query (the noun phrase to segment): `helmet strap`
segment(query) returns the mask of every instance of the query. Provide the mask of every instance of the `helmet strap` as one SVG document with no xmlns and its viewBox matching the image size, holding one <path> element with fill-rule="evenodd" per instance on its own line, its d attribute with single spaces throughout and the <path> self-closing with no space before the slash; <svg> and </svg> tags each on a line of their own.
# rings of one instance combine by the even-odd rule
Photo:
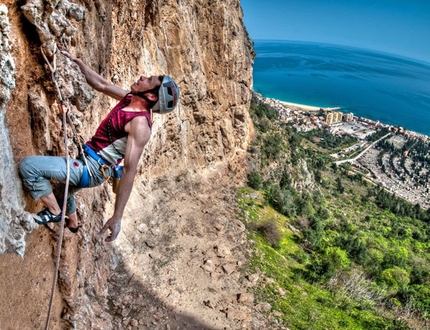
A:
<svg viewBox="0 0 430 330">
<path fill-rule="evenodd" d="M 142 92 L 132 92 L 132 94 L 142 98 L 147 102 L 150 108 L 151 108 L 155 105 L 158 100 L 158 96 L 156 101 L 155 101 L 148 98 L 147 93 L 152 93 L 156 95 L 158 95 L 158 90 L 156 89 L 153 89 Z"/>
<path fill-rule="evenodd" d="M 139 92 L 131 93 L 134 95 L 142 98 L 148 102 L 149 103 L 154 102 L 152 101 L 148 98 L 146 94 L 148 92 L 146 91 L 144 92 Z"/>
</svg>

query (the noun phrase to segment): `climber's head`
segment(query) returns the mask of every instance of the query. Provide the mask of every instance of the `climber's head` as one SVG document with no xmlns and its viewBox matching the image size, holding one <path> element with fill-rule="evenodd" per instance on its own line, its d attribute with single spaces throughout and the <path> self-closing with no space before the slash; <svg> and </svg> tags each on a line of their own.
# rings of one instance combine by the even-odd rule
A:
<svg viewBox="0 0 430 330">
<path fill-rule="evenodd" d="M 148 109 L 152 108 L 158 101 L 158 92 L 162 82 L 163 76 L 151 76 L 149 77 L 141 76 L 138 80 L 131 85 L 131 93 L 144 99 L 148 104 Z"/>
<path fill-rule="evenodd" d="M 177 85 L 171 77 L 164 75 L 162 81 L 161 85 L 158 91 L 158 102 L 152 107 L 153 111 L 161 114 L 168 113 L 174 110 L 179 100 L 179 89 Z"/>
<path fill-rule="evenodd" d="M 168 113 L 174 110 L 178 102 L 179 96 L 179 90 L 177 85 L 169 76 L 163 75 L 165 76 L 152 76 L 148 78 L 143 76 L 131 86 L 131 93 L 143 98 L 148 102 L 148 106 L 155 112 L 161 114 Z"/>
</svg>

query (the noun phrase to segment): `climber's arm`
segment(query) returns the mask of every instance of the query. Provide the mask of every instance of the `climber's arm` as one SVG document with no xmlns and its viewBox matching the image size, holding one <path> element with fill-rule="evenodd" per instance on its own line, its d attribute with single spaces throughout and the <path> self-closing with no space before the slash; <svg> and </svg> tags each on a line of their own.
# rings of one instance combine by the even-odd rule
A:
<svg viewBox="0 0 430 330">
<path fill-rule="evenodd" d="M 62 51 L 63 56 L 64 55 L 77 64 L 84 75 L 89 85 L 98 91 L 103 93 L 118 100 L 120 100 L 129 92 L 109 82 L 89 67 L 80 59 L 72 55 L 66 51 Z"/>
<path fill-rule="evenodd" d="M 109 242 L 114 240 L 119 234 L 121 227 L 121 221 L 123 214 L 126 205 L 132 190 L 134 178 L 137 172 L 138 163 L 144 148 L 150 137 L 150 130 L 146 117 L 140 116 L 131 120 L 126 126 L 126 130 L 128 133 L 125 156 L 124 159 L 124 166 L 116 197 L 114 213 L 101 230 L 100 234 L 102 237 L 108 228 L 111 234 L 105 240 Z"/>
</svg>

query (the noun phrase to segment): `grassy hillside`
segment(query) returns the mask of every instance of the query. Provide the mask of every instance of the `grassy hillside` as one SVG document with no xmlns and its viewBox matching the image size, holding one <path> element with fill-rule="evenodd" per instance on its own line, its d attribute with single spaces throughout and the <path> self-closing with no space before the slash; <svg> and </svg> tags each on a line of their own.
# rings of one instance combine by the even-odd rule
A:
<svg viewBox="0 0 430 330">
<path fill-rule="evenodd" d="M 263 104 L 254 104 L 251 110 L 257 133 L 251 152 L 250 164 L 253 170 L 248 177 L 248 186 L 239 190 L 239 200 L 243 213 L 243 219 L 252 234 L 250 238 L 255 242 L 251 273 L 262 273 L 267 279 L 254 288 L 259 301 L 269 302 L 275 314 L 289 329 L 425 329 L 430 328 L 430 239 L 429 213 L 389 194 L 381 188 L 368 183 L 359 174 L 353 173 L 347 165 L 339 168 L 332 164 L 329 154 L 356 142 L 351 139 L 324 137 L 325 145 L 317 145 L 314 141 L 321 141 L 321 131 L 309 132 L 302 135 L 296 133 L 287 125 L 277 122 L 276 111 Z"/>
</svg>

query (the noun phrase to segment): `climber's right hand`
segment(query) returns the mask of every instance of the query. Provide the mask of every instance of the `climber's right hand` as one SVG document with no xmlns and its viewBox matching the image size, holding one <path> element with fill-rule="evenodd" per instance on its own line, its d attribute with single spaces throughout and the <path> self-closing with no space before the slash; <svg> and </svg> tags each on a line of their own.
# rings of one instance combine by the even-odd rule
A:
<svg viewBox="0 0 430 330">
<path fill-rule="evenodd" d="M 69 58 L 70 60 L 74 62 L 77 58 L 78 57 L 73 56 L 73 55 L 66 51 L 62 50 L 61 53 L 65 56 Z"/>
<path fill-rule="evenodd" d="M 110 234 L 105 240 L 106 242 L 110 242 L 116 239 L 121 229 L 121 219 L 117 219 L 113 217 L 106 222 L 99 234 L 100 237 L 104 237 L 103 236 L 107 229 L 109 229 L 110 233 Z"/>
</svg>

